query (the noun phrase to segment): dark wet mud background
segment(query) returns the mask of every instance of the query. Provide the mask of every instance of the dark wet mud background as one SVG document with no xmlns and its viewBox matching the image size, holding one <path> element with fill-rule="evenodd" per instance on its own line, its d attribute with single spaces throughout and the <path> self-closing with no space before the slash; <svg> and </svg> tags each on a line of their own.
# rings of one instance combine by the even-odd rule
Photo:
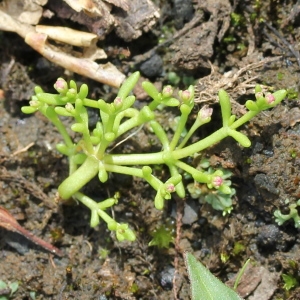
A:
<svg viewBox="0 0 300 300">
<path fill-rule="evenodd" d="M 137 38 L 133 38 L 133 32 L 120 29 L 105 32 L 105 39 L 100 42 L 108 55 L 107 61 L 113 62 L 125 75 L 140 69 L 143 76 L 160 86 L 171 83 L 182 89 L 192 82 L 196 83 L 198 107 L 207 102 L 214 108 L 213 120 L 205 130 L 212 130 L 220 125 L 216 95 L 219 88 L 225 88 L 231 96 L 234 113 L 241 116 L 245 100 L 253 98 L 253 87 L 259 83 L 279 89 L 288 89 L 288 97 L 275 109 L 262 113 L 242 128 L 252 142 L 251 148 L 244 149 L 228 138 L 203 153 L 213 167 L 222 167 L 233 172 L 232 180 L 236 193 L 232 214 L 223 217 L 221 211 L 214 211 L 210 206 L 188 196 L 184 203 L 179 199 L 170 200 L 163 211 L 157 211 L 153 204 L 154 193 L 150 186 L 140 179 L 113 174 L 104 186 L 94 179 L 84 191 L 99 200 L 109 197 L 119 190 L 121 198 L 113 213 L 118 221 L 129 223 L 137 234 L 137 241 L 119 243 L 103 224 L 93 229 L 89 227 L 90 212 L 73 201 L 58 204 L 54 202 L 57 187 L 68 174 L 67 160 L 54 149 L 61 138 L 53 126 L 40 114 L 25 116 L 19 110 L 30 98 L 36 83 L 52 93 L 55 79 L 60 76 L 89 84 L 91 97 L 112 100 L 117 90 L 69 72 L 49 62 L 25 44 L 22 38 L 11 32 L 0 32 L 0 77 L 1 97 L 0 106 L 0 206 L 8 210 L 23 227 L 59 248 L 65 255 L 59 258 L 15 233 L 0 227 L 0 280 L 7 283 L 18 282 L 19 286 L 11 299 L 173 299 L 190 299 L 189 284 L 182 256 L 183 251 L 190 251 L 224 282 L 229 281 L 240 269 L 247 259 L 251 258 L 251 265 L 242 280 L 239 291 L 245 299 L 257 300 L 300 299 L 299 259 L 300 255 L 299 231 L 291 220 L 278 227 L 273 214 L 276 209 L 289 214 L 289 205 L 300 199 L 300 145 L 299 70 L 300 4 L 296 1 L 174 1 L 153 1 L 161 16 Z M 181 232 L 176 251 L 173 243 L 166 250 L 148 246 L 153 230 L 161 225 L 170 227 L 183 213 Z M 143 129 L 117 149 L 126 153 L 157 151 L 160 146 L 149 132 Z M 54 12 L 53 19 L 41 19 L 40 24 L 66 26 L 87 31 L 93 31 L 93 24 L 84 24 L 78 19 L 64 19 L 56 1 L 51 1 L 43 8 Z M 295 280 L 295 287 L 287 291 L 281 274 L 287 274 Z M 171 127 L 172 113 L 165 113 L 161 117 L 165 127 Z M 138 86 L 135 91 L 142 106 L 147 100 Z M 161 172 L 163 179 L 165 168 L 158 168 L 155 172 Z M 177 274 L 174 288 L 173 274 Z"/>
</svg>

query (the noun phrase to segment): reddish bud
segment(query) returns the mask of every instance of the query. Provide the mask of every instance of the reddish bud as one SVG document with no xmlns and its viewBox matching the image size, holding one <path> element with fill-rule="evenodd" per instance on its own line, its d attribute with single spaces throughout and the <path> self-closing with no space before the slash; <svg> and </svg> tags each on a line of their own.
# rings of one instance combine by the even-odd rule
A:
<svg viewBox="0 0 300 300">
<path fill-rule="evenodd" d="M 162 96 L 165 97 L 171 97 L 173 93 L 173 88 L 169 85 L 167 86 L 165 86 L 162 92 Z"/>
<path fill-rule="evenodd" d="M 266 100 L 268 104 L 272 104 L 275 100 L 275 96 L 272 94 L 267 94 L 265 97 Z"/>
<path fill-rule="evenodd" d="M 216 188 L 218 188 L 223 184 L 223 180 L 221 176 L 215 176 L 212 181 L 212 185 Z"/>
<path fill-rule="evenodd" d="M 54 83 L 54 87 L 59 93 L 63 94 L 66 93 L 68 89 L 68 85 L 66 81 L 62 78 L 58 78 L 55 84 Z"/>
<path fill-rule="evenodd" d="M 166 191 L 170 193 L 171 193 L 175 192 L 175 185 L 171 183 L 166 186 Z"/>
<path fill-rule="evenodd" d="M 116 108 L 120 108 L 122 106 L 123 102 L 122 98 L 120 97 L 116 97 L 114 101 L 114 105 Z"/>
<path fill-rule="evenodd" d="M 182 90 L 180 97 L 181 95 L 181 99 L 185 102 L 189 101 L 191 97 L 191 92 L 188 90 L 184 90 L 183 92 Z"/>
<path fill-rule="evenodd" d="M 198 114 L 199 118 L 203 121 L 209 121 L 211 117 L 213 110 L 214 109 L 210 108 L 206 105 L 202 107 Z"/>
</svg>

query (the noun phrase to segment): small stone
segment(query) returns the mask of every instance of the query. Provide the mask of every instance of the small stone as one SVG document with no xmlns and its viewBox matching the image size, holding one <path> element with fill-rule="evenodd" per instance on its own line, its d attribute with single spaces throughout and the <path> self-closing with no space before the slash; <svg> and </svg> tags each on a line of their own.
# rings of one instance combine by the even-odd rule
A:
<svg viewBox="0 0 300 300">
<path fill-rule="evenodd" d="M 161 75 L 163 70 L 163 62 L 161 58 L 158 54 L 154 54 L 154 55 L 150 57 L 150 58 L 141 64 L 140 69 L 143 75 L 149 78 L 151 78 L 156 77 Z"/>
<path fill-rule="evenodd" d="M 184 212 L 183 216 L 182 221 L 183 224 L 187 224 L 190 225 L 198 220 L 198 215 L 197 211 L 199 207 L 197 205 L 195 202 L 196 201 L 189 200 L 185 202 Z"/>
<path fill-rule="evenodd" d="M 163 289 L 166 290 L 171 290 L 173 286 L 173 279 L 175 272 L 175 268 L 168 266 L 160 273 L 160 283 Z"/>
<path fill-rule="evenodd" d="M 257 242 L 258 246 L 265 249 L 267 248 L 271 250 L 273 248 L 275 251 L 275 246 L 278 241 L 279 240 L 283 237 L 282 236 L 279 229 L 276 225 L 270 224 L 272 225 L 266 225 L 262 227 L 260 232 L 257 237 Z"/>
</svg>

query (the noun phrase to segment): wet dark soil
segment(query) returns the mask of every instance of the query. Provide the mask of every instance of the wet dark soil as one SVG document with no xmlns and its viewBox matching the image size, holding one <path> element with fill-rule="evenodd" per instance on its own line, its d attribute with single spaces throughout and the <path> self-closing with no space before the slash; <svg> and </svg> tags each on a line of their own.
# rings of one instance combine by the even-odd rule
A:
<svg viewBox="0 0 300 300">
<path fill-rule="evenodd" d="M 113 174 L 105 186 L 94 179 L 85 190 L 100 200 L 109 197 L 119 190 L 121 198 L 113 213 L 119 221 L 129 223 L 137 233 L 137 239 L 134 243 L 120 242 L 101 224 L 95 228 L 89 227 L 90 211 L 74 202 L 58 203 L 54 201 L 57 187 L 68 174 L 67 160 L 54 149 L 61 138 L 53 126 L 40 114 L 24 116 L 19 108 L 28 102 L 36 84 L 51 92 L 56 78 L 60 76 L 88 83 L 93 98 L 113 99 L 116 90 L 75 74 L 66 74 L 63 69 L 47 61 L 31 49 L 14 33 L 0 32 L 1 69 L 0 80 L 3 96 L 0 101 L 0 205 L 9 211 L 23 227 L 62 250 L 65 256 L 58 257 L 11 231 L 0 229 L 0 279 L 7 283 L 18 282 L 19 286 L 12 299 L 173 299 L 189 299 L 189 284 L 182 256 L 183 251 L 190 251 L 224 282 L 230 280 L 239 270 L 247 259 L 251 258 L 251 267 L 242 280 L 239 291 L 245 299 L 257 300 L 280 299 L 299 299 L 300 278 L 298 268 L 300 254 L 299 231 L 290 220 L 282 226 L 277 225 L 273 214 L 276 209 L 288 214 L 290 204 L 300 199 L 300 148 L 299 47 L 299 5 L 298 1 L 153 1 L 160 9 L 161 16 L 154 27 L 136 40 L 125 42 L 112 31 L 106 38 L 106 50 L 112 55 L 108 57 L 125 74 L 137 69 L 142 70 L 142 75 L 159 85 L 174 83 L 180 89 L 192 82 L 196 83 L 198 105 L 209 103 L 215 110 L 214 119 L 207 130 L 219 127 L 217 96 L 218 88 L 225 88 L 230 94 L 236 115 L 244 114 L 242 103 L 253 96 L 253 86 L 258 83 L 278 89 L 288 89 L 288 97 L 275 109 L 262 113 L 242 128 L 253 144 L 245 150 L 229 138 L 201 154 L 210 160 L 211 166 L 227 168 L 233 173 L 232 182 L 236 190 L 233 211 L 224 217 L 220 211 L 215 211 L 207 204 L 202 204 L 188 195 L 185 204 L 195 208 L 197 218 L 190 224 L 182 224 L 177 247 L 172 244 L 166 250 L 148 246 L 154 228 L 180 217 L 182 199 L 172 199 L 162 211 L 157 211 L 153 204 L 154 192 L 145 181 Z M 153 151 L 158 147 L 150 132 L 144 129 L 117 149 L 124 152 Z M 282 274 L 290 274 L 298 283 L 290 290 L 285 289 Z M 160 116 L 167 128 L 173 114 Z M 128 58 L 118 54 L 127 48 L 133 53 Z M 140 102 L 148 101 L 137 87 Z M 57 16 L 54 21 L 68 24 Z M 177 275 L 174 288 L 173 276 L 176 270 Z M 166 170 L 158 169 L 162 176 Z M 199 132 L 200 137 L 206 132 Z M 262 59 L 270 59 L 262 63 Z"/>
</svg>

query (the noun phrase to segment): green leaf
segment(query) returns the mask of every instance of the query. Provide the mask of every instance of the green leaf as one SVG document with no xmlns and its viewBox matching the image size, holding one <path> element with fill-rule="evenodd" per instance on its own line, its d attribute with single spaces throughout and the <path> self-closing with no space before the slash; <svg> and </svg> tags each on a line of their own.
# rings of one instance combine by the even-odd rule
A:
<svg viewBox="0 0 300 300">
<path fill-rule="evenodd" d="M 218 190 L 223 193 L 226 194 L 231 194 L 231 188 L 228 186 L 224 184 L 222 184 L 219 188 Z"/>
<path fill-rule="evenodd" d="M 101 112 L 105 112 L 106 114 L 110 114 L 111 112 L 110 105 L 103 100 L 101 99 L 99 100 L 98 101 L 98 106 Z"/>
<path fill-rule="evenodd" d="M 61 153 L 67 156 L 71 156 L 69 155 L 73 154 L 73 149 L 70 149 L 66 144 L 62 143 L 58 143 L 56 146 L 56 149 Z"/>
<path fill-rule="evenodd" d="M 84 124 L 80 123 L 73 123 L 75 124 L 71 125 L 71 129 L 75 132 L 79 132 L 80 133 L 84 132 L 85 128 Z"/>
<path fill-rule="evenodd" d="M 140 74 L 137 70 L 137 72 L 135 72 L 126 79 L 119 90 L 118 95 L 116 95 L 122 99 L 125 99 L 129 94 L 132 90 L 136 84 L 140 76 Z"/>
<path fill-rule="evenodd" d="M 55 109 L 54 109 L 57 114 L 63 116 L 68 117 L 72 117 L 73 115 L 64 107 L 55 107 Z"/>
<path fill-rule="evenodd" d="M 170 107 L 174 107 L 179 106 L 180 102 L 178 99 L 171 97 L 170 98 L 164 99 L 163 104 Z"/>
<path fill-rule="evenodd" d="M 97 210 L 91 210 L 91 214 L 90 225 L 92 228 L 96 227 L 99 223 L 100 221 L 99 216 Z"/>
<path fill-rule="evenodd" d="M 231 125 L 235 122 L 236 118 L 236 116 L 235 115 L 231 115 L 229 119 L 228 125 L 230 126 Z"/>
<path fill-rule="evenodd" d="M 161 190 L 158 190 L 154 200 L 154 204 L 156 209 L 158 210 L 162 210 L 164 206 L 164 198 L 161 194 Z"/>
<path fill-rule="evenodd" d="M 84 99 L 87 97 L 88 93 L 89 90 L 87 85 L 85 84 L 83 84 L 80 88 L 80 90 L 78 94 L 78 97 L 83 100 Z"/>
<path fill-rule="evenodd" d="M 228 94 L 225 90 L 221 89 L 218 94 L 219 99 L 221 108 L 222 117 L 223 125 L 224 127 L 228 126 L 229 121 L 231 114 L 231 106 L 230 99 Z"/>
<path fill-rule="evenodd" d="M 285 90 L 279 90 L 273 93 L 273 94 L 275 98 L 275 100 L 272 106 L 273 107 L 277 105 L 279 103 L 286 97 L 287 93 L 287 91 Z"/>
<path fill-rule="evenodd" d="M 120 241 L 126 240 L 130 241 L 134 241 L 136 238 L 134 232 L 129 228 L 128 224 L 122 223 L 117 225 L 116 234 L 117 240 Z"/>
<path fill-rule="evenodd" d="M 257 84 L 255 87 L 255 93 L 262 92 L 262 87 L 261 86 Z"/>
<path fill-rule="evenodd" d="M 247 100 L 245 104 L 245 105 L 249 111 L 258 111 L 259 109 L 257 105 L 254 101 L 250 100 Z"/>
<path fill-rule="evenodd" d="M 207 269 L 199 262 L 196 259 L 191 253 L 185 252 L 185 260 L 191 284 L 192 300 L 243 300 L 237 293 L 228 287 L 224 284 L 218 279 Z"/>
<path fill-rule="evenodd" d="M 288 291 L 292 289 L 294 287 L 298 285 L 297 279 L 292 275 L 288 274 L 281 274 L 282 278 L 285 283 L 283 287 L 284 289 Z"/>
<path fill-rule="evenodd" d="M 75 164 L 83 164 L 87 157 L 87 155 L 83 153 L 79 153 L 75 155 L 74 154 L 73 159 Z"/>
<path fill-rule="evenodd" d="M 28 106 L 23 106 L 21 109 L 24 114 L 30 114 L 36 112 L 38 109 L 34 107 Z"/>
<path fill-rule="evenodd" d="M 8 286 L 7 285 L 4 281 L 0 280 L 0 289 L 4 289 Z"/>
<path fill-rule="evenodd" d="M 35 86 L 34 90 L 35 94 L 44 93 L 43 89 L 39 86 Z"/>
<path fill-rule="evenodd" d="M 150 121 L 154 119 L 155 118 L 155 114 L 153 112 L 148 106 L 144 106 L 140 111 L 139 116 L 138 118 L 144 122 Z"/>
<path fill-rule="evenodd" d="M 142 86 L 145 91 L 152 99 L 157 100 L 158 98 L 159 91 L 157 89 L 152 83 L 148 81 L 144 81 L 143 83 L 142 81 Z"/>
<path fill-rule="evenodd" d="M 123 100 L 122 111 L 130 107 L 134 104 L 135 100 L 135 96 L 131 95 L 127 97 Z"/>
<path fill-rule="evenodd" d="M 113 205 L 117 204 L 118 200 L 117 202 L 117 199 L 113 198 L 109 198 L 105 200 L 98 203 L 97 204 L 98 208 L 102 210 L 104 210 L 108 208 L 113 206 Z"/>
<path fill-rule="evenodd" d="M 115 133 L 111 132 L 108 132 L 104 134 L 104 139 L 109 142 L 112 142 L 116 137 Z"/>
<path fill-rule="evenodd" d="M 70 89 L 74 89 L 74 90 L 77 94 L 77 85 L 75 81 L 74 80 L 70 80 L 70 81 L 69 85 Z"/>
<path fill-rule="evenodd" d="M 104 164 L 99 164 L 99 168 L 98 177 L 100 181 L 101 182 L 103 183 L 107 181 L 108 179 L 108 174 L 103 165 Z"/>
<path fill-rule="evenodd" d="M 250 147 L 251 143 L 251 142 L 248 137 L 240 132 L 239 132 L 235 130 L 229 130 L 228 133 L 228 135 L 232 137 L 239 143 L 244 147 Z"/>
<path fill-rule="evenodd" d="M 53 94 L 47 93 L 40 93 L 35 95 L 40 102 L 45 103 L 46 103 L 50 105 L 64 105 L 67 103 L 64 101 L 62 101 L 62 99 L 60 95 Z"/>
<path fill-rule="evenodd" d="M 9 286 L 11 290 L 10 296 L 12 296 L 17 290 L 19 286 L 19 284 L 16 280 L 16 282 L 10 283 Z"/>
</svg>

